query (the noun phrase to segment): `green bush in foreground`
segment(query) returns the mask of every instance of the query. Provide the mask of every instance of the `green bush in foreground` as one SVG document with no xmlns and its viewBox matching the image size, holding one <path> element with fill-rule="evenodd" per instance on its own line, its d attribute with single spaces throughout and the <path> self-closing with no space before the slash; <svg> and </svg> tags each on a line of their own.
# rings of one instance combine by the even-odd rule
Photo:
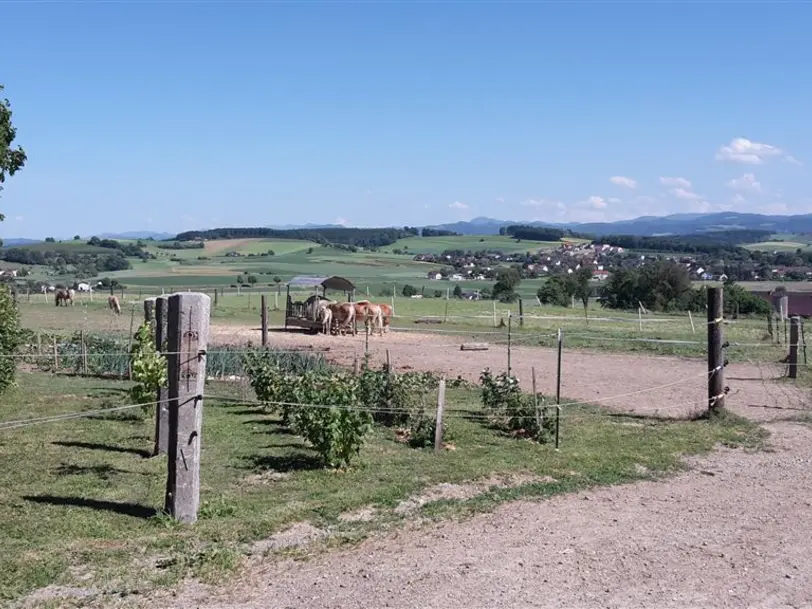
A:
<svg viewBox="0 0 812 609">
<path fill-rule="evenodd" d="M 0 285 L 0 393 L 4 392 L 15 382 L 16 366 L 16 359 L 10 356 L 16 355 L 23 338 L 20 326 L 19 311 L 12 293 L 7 285 Z"/>
</svg>

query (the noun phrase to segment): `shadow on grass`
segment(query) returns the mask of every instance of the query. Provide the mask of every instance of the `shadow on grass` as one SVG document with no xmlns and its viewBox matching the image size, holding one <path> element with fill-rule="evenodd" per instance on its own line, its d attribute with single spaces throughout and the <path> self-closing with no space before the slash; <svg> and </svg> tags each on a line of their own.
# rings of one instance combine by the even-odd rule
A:
<svg viewBox="0 0 812 609">
<path fill-rule="evenodd" d="M 272 470 L 278 472 L 307 471 L 322 469 L 325 465 L 317 455 L 298 451 L 298 452 L 282 455 L 258 455 L 245 458 L 246 464 L 243 468 L 257 471 L 261 471 Z"/>
<path fill-rule="evenodd" d="M 30 502 L 57 506 L 68 506 L 88 508 L 99 511 L 107 511 L 137 518 L 146 519 L 152 518 L 158 514 L 158 510 L 144 505 L 132 503 L 96 500 L 78 497 L 63 497 L 48 495 L 39 495 L 35 496 L 22 496 L 23 499 Z"/>
<path fill-rule="evenodd" d="M 134 472 L 117 468 L 108 464 L 104 464 L 91 466 L 83 466 L 72 464 L 62 464 L 53 470 L 55 475 L 59 477 L 78 475 L 84 475 L 88 474 L 96 476 L 102 480 L 109 481 L 114 475 L 125 474 L 130 474 L 147 475 L 149 474 L 138 472 Z"/>
<path fill-rule="evenodd" d="M 144 449 L 127 448 L 113 445 L 73 441 L 55 441 L 51 444 L 65 447 L 78 448 L 82 448 L 92 450 L 99 450 L 118 453 L 133 454 L 145 458 L 149 458 L 152 454 L 150 450 Z"/>
</svg>

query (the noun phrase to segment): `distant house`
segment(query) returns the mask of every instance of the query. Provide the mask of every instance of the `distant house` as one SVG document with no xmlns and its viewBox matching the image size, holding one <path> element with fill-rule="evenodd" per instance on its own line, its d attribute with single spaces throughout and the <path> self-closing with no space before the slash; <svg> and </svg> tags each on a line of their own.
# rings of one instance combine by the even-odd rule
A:
<svg viewBox="0 0 812 609">
<path fill-rule="evenodd" d="M 480 300 L 481 296 L 479 290 L 464 290 L 462 293 L 462 298 L 468 300 Z"/>
<path fill-rule="evenodd" d="M 442 275 L 443 274 L 438 271 L 429 271 L 427 275 L 428 279 L 433 280 L 438 280 L 442 279 Z"/>
<path fill-rule="evenodd" d="M 592 278 L 595 280 L 602 281 L 608 278 L 610 274 L 608 271 L 602 270 L 594 270 L 592 273 Z"/>
<path fill-rule="evenodd" d="M 790 317 L 795 316 L 800 316 L 806 318 L 812 317 L 812 292 L 787 292 L 784 294 L 788 297 L 788 314 Z M 772 291 L 752 291 L 753 294 L 762 298 L 771 304 L 776 312 L 780 311 L 780 300 L 784 293 L 774 290 Z"/>
</svg>

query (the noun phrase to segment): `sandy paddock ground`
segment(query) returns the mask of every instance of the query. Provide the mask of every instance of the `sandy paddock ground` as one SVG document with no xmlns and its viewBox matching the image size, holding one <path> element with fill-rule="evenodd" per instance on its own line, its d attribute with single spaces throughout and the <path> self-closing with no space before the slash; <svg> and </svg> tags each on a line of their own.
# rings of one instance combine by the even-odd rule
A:
<svg viewBox="0 0 812 609">
<path fill-rule="evenodd" d="M 347 551 L 326 553 L 308 562 L 266 562 L 253 566 L 242 581 L 217 591 L 191 585 L 175 598 L 152 599 L 144 606 L 211 609 L 308 608 L 318 609 L 437 608 L 623 608 L 812 607 L 812 542 L 806 531 L 812 519 L 812 427 L 776 419 L 798 412 L 772 409 L 763 406 L 804 407 L 804 394 L 768 380 L 780 370 L 733 361 L 728 370 L 731 409 L 763 421 L 771 433 L 770 450 L 754 453 L 725 449 L 692 462 L 692 470 L 663 482 L 644 482 L 555 497 L 547 501 L 507 503 L 491 513 L 459 523 L 446 522 L 415 530 L 407 529 L 372 539 Z M 690 382 L 618 400 L 611 405 L 642 411 L 661 411 L 695 397 L 698 405 L 704 397 L 704 362 L 662 357 L 566 352 L 563 393 L 572 399 L 596 399 L 694 377 Z M 504 369 L 504 351 L 459 352 L 460 339 L 403 333 L 369 341 L 378 362 L 387 346 L 397 367 L 436 370 L 473 379 L 484 365 Z M 276 347 L 330 347 L 329 357 L 346 363 L 363 343 L 339 338 L 273 334 L 271 340 Z M 530 365 L 538 366 L 540 387 L 549 393 L 553 385 L 554 353 L 523 348 L 515 350 L 514 367 L 524 383 L 528 383 Z M 257 340 L 257 331 L 215 328 L 216 339 Z"/>
<path fill-rule="evenodd" d="M 614 409 L 663 416 L 679 416 L 705 409 L 707 402 L 707 365 L 704 360 L 663 356 L 626 354 L 565 349 L 562 358 L 562 395 L 565 399 L 590 401 Z M 489 367 L 495 374 L 507 369 L 507 349 L 505 344 L 490 344 L 488 351 L 460 351 L 461 343 L 483 342 L 473 335 L 419 333 L 392 330 L 381 337 L 376 335 L 368 338 L 371 365 L 382 365 L 387 348 L 395 370 L 418 370 L 445 373 L 450 379 L 458 376 L 476 382 L 482 369 Z M 739 414 L 760 420 L 786 416 L 786 412 L 776 407 L 803 408 L 806 401 L 806 395 L 787 384 L 773 382 L 784 373 L 783 365 L 732 361 L 726 369 L 726 383 L 730 388 L 726 406 Z M 321 351 L 328 360 L 351 367 L 354 358 L 363 359 L 366 338 L 362 330 L 356 337 L 274 331 L 269 332 L 269 345 L 279 349 L 300 349 Z M 557 352 L 553 349 L 526 347 L 511 347 L 511 369 L 528 391 L 531 387 L 531 368 L 535 366 L 538 392 L 554 398 L 556 386 Z M 258 328 L 234 326 L 212 326 L 210 341 L 216 344 L 259 344 L 261 336 Z"/>
</svg>

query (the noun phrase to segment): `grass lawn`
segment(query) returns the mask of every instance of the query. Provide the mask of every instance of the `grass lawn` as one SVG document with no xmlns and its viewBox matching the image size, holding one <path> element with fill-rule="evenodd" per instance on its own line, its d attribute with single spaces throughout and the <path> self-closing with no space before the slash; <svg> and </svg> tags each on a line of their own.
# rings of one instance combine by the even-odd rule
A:
<svg viewBox="0 0 812 609">
<path fill-rule="evenodd" d="M 457 249 L 467 251 L 498 250 L 505 253 L 528 252 L 559 247 L 564 242 L 543 242 L 524 240 L 518 241 L 511 237 L 495 235 L 491 236 L 470 235 L 468 236 L 416 237 L 401 239 L 393 244 L 382 249 L 390 252 L 394 249 L 407 249 L 412 254 L 438 254 L 446 250 L 453 250 Z M 573 238 L 570 242 L 580 243 L 585 241 Z"/>
<path fill-rule="evenodd" d="M 755 425 L 729 415 L 716 422 L 633 420 L 588 407 L 568 409 L 562 417 L 562 449 L 510 438 L 485 426 L 475 417 L 479 409 L 479 392 L 465 389 L 448 390 L 447 417 L 455 450 L 438 455 L 397 443 L 391 430 L 377 427 L 362 450 L 358 465 L 341 474 L 323 469 L 314 452 L 261 408 L 235 400 L 219 401 L 211 396 L 236 397 L 238 389 L 210 383 L 203 426 L 200 521 L 193 527 L 176 526 L 161 514 L 166 471 L 166 458 L 145 458 L 151 446 L 152 422 L 140 409 L 0 431 L 0 504 L 5 515 L 0 523 L 0 598 L 10 601 L 51 583 L 126 593 L 174 583 L 190 575 L 213 581 L 237 569 L 250 545 L 302 520 L 332 532 L 330 544 L 354 541 L 384 524 L 407 519 L 393 511 L 400 502 L 439 482 L 461 483 L 515 474 L 527 481 L 514 487 L 484 487 L 484 494 L 467 501 L 444 500 L 424 505 L 418 512 L 430 516 L 460 514 L 489 507 L 500 501 L 520 497 L 542 497 L 598 485 L 622 483 L 681 469 L 680 455 L 710 451 L 717 444 L 758 446 L 765 433 Z M 0 399 L 3 421 L 111 407 L 127 403 L 126 383 L 34 373 L 20 374 L 18 386 Z M 341 513 L 368 507 L 378 510 L 373 522 L 351 523 L 338 519 Z"/>
</svg>

